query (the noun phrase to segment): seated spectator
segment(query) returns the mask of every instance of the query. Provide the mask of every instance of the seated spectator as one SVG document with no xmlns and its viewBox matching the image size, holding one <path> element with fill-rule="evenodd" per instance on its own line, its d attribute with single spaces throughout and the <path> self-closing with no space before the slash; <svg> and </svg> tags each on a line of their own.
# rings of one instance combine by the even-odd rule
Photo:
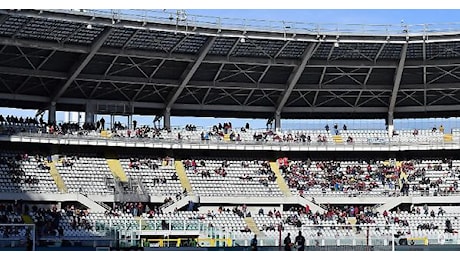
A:
<svg viewBox="0 0 460 260">
<path fill-rule="evenodd" d="M 348 136 L 347 141 L 347 143 L 353 143 L 353 138 L 350 136 Z"/>
<path fill-rule="evenodd" d="M 447 219 L 445 223 L 446 226 L 445 231 L 447 233 L 459 233 L 456 231 L 452 228 L 452 224 L 450 220 L 451 219 Z"/>
<path fill-rule="evenodd" d="M 263 208 L 260 208 L 258 212 L 259 217 L 261 214 L 263 216 L 264 215 L 264 211 Z"/>
</svg>

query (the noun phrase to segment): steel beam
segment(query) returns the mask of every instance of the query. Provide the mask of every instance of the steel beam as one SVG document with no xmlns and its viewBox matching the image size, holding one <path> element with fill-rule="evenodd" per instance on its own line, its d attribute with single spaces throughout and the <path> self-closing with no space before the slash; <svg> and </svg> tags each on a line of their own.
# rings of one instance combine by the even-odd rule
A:
<svg viewBox="0 0 460 260">
<path fill-rule="evenodd" d="M 82 81 L 116 83 L 134 84 L 143 85 L 159 85 L 177 87 L 179 84 L 178 80 L 150 78 L 144 78 L 125 76 L 108 76 L 92 74 L 81 74 L 77 76 L 76 80 Z M 241 82 L 224 82 L 202 81 L 190 81 L 187 86 L 199 88 L 217 88 L 234 89 L 239 88 L 261 90 L 259 89 L 270 90 L 277 90 L 282 91 L 286 88 L 286 84 L 270 83 L 263 83 L 257 84 Z M 351 90 L 355 91 L 368 90 L 392 91 L 392 85 L 367 85 L 365 89 L 361 85 L 348 84 L 320 85 L 316 84 L 297 84 L 294 89 L 300 91 L 322 90 L 327 91 L 340 91 Z M 50 71 L 44 70 L 38 70 L 0 66 L 0 74 L 13 75 L 28 76 L 40 78 L 59 79 L 68 79 L 68 74 L 63 72 Z M 427 85 L 425 90 L 424 84 L 412 84 L 400 85 L 398 89 L 410 90 L 414 91 L 455 89 L 460 88 L 460 82 L 453 82 L 451 83 L 439 83 Z"/>
<path fill-rule="evenodd" d="M 288 79 L 287 86 L 286 90 L 285 91 L 280 97 L 277 103 L 276 108 L 276 114 L 281 114 L 282 110 L 293 90 L 304 70 L 306 65 L 319 45 L 320 44 L 311 43 L 307 48 L 302 56 L 301 61 L 301 63 L 295 68 L 294 69 Z"/>
<path fill-rule="evenodd" d="M 205 43 L 202 47 L 196 60 L 184 74 L 182 78 L 181 82 L 177 89 L 174 93 L 172 93 L 166 105 L 166 110 L 170 110 L 172 106 L 175 102 L 191 79 L 198 68 L 201 64 L 204 58 L 207 54 L 208 52 L 211 48 L 216 39 L 216 37 L 209 37 Z"/>
<path fill-rule="evenodd" d="M 387 113 L 387 108 L 383 106 L 381 107 L 286 107 L 283 112 L 290 113 L 373 113 Z M 177 104 L 177 103 L 173 105 L 173 110 L 195 110 L 232 111 L 242 111 L 265 112 L 271 114 L 275 112 L 275 108 L 271 106 L 220 105 L 183 104 Z M 113 103 L 131 105 L 141 108 L 154 109 L 160 109 L 164 108 L 164 103 L 142 102 L 133 102 L 117 100 L 91 100 L 80 98 L 62 98 L 55 104 L 59 105 L 72 104 L 84 105 L 90 102 L 101 104 L 115 104 Z M 399 113 L 435 112 L 450 111 L 456 111 L 460 110 L 460 105 L 435 105 L 433 106 L 427 106 L 422 109 L 418 106 L 412 106 L 396 107 L 394 112 Z M 7 93 L 1 93 L 0 96 L 2 99 L 6 99 L 18 101 L 50 103 L 50 97 L 31 95 L 27 95 Z"/>
<path fill-rule="evenodd" d="M 393 117 L 393 113 L 395 108 L 396 101 L 399 90 L 405 63 L 408 46 L 408 44 L 407 43 L 402 46 L 399 63 L 394 77 L 394 82 L 391 99 L 390 100 L 390 104 L 388 110 L 388 112 L 389 116 Z"/>
<path fill-rule="evenodd" d="M 134 57 L 150 59 L 166 59 L 171 61 L 192 62 L 196 59 L 196 55 L 174 53 L 172 54 L 164 52 L 140 50 L 136 49 L 125 49 L 109 47 L 101 47 L 97 52 L 99 55 L 114 56 Z M 13 39 L 4 37 L 0 37 L 0 45 L 14 46 L 32 48 L 54 50 L 65 52 L 78 53 L 86 54 L 91 52 L 91 46 L 82 46 L 71 44 L 56 43 L 37 40 L 17 39 Z M 300 60 L 292 59 L 274 59 L 254 57 L 213 56 L 204 58 L 203 63 L 220 64 L 242 64 L 268 66 L 266 65 L 289 67 L 298 66 Z M 333 61 L 313 60 L 310 62 L 312 67 L 355 67 L 372 66 L 375 68 L 395 68 L 398 62 L 392 61 L 380 61 L 376 63 L 368 61 L 345 61 L 341 60 Z M 442 65 L 442 62 L 431 61 L 426 65 Z M 414 62 L 413 66 L 423 66 Z M 235 47 L 240 41 L 236 40 Z"/>
<path fill-rule="evenodd" d="M 59 88 L 52 98 L 52 102 L 54 102 L 58 100 L 65 92 L 71 84 L 77 77 L 80 73 L 86 66 L 91 60 L 100 48 L 111 33 L 113 29 L 114 28 L 106 28 L 98 37 L 95 42 L 91 48 L 91 51 L 87 54 L 83 60 L 75 64 L 75 65 L 70 75 L 66 81 L 61 88 Z"/>
</svg>

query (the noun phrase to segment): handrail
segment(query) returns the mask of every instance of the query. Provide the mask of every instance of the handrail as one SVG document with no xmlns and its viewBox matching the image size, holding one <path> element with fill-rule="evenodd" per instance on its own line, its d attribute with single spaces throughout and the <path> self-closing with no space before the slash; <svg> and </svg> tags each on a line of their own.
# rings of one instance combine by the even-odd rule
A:
<svg viewBox="0 0 460 260">
<path fill-rule="evenodd" d="M 184 10 L 177 10 L 173 12 L 165 10 L 115 9 L 43 9 L 48 12 L 54 12 L 83 15 L 112 19 L 114 23 L 122 20 L 137 21 L 143 23 L 158 23 L 194 27 L 213 28 L 219 30 L 240 30 L 245 31 L 249 30 L 274 32 L 290 34 L 299 34 L 303 33 L 308 34 L 335 35 L 370 35 L 374 36 L 378 35 L 391 36 L 416 36 L 455 33 L 460 32 L 460 23 L 454 22 L 450 23 L 398 24 L 357 24 L 319 23 L 313 23 L 297 21 L 285 21 L 258 19 L 252 19 L 230 18 L 191 14 Z"/>
<path fill-rule="evenodd" d="M 171 138 L 153 138 L 113 137 L 108 138 L 95 135 L 66 135 L 42 133 L 19 132 L 12 135 L 5 135 L 7 136 L 30 137 L 35 137 L 60 140 L 76 140 L 111 141 L 117 142 L 122 141 L 129 143 L 160 143 L 169 144 L 212 145 L 231 145 L 235 144 L 244 145 L 271 146 L 311 147 L 352 147 L 373 146 L 386 147 L 417 146 L 421 146 L 425 147 L 431 145 L 441 146 L 439 148 L 447 147 L 453 145 L 458 145 L 458 143 L 441 141 L 433 142 L 426 141 L 420 142 L 416 142 L 419 139 L 415 138 L 415 142 L 402 142 L 399 138 L 396 137 L 392 138 L 386 137 L 384 142 L 372 143 L 374 142 L 362 143 L 349 143 L 319 142 L 313 141 L 309 143 L 307 142 L 296 142 L 258 141 L 250 140 L 234 141 L 214 140 L 216 139 L 203 140 L 183 139 L 179 140 Z"/>
</svg>

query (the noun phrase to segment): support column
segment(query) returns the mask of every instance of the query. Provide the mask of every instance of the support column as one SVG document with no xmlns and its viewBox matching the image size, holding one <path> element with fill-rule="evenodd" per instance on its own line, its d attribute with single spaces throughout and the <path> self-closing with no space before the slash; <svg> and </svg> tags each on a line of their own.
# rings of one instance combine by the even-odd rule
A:
<svg viewBox="0 0 460 260">
<path fill-rule="evenodd" d="M 115 115 L 111 114 L 110 117 L 110 126 L 109 130 L 111 131 L 113 128 L 113 127 L 115 120 Z"/>
<path fill-rule="evenodd" d="M 393 121 L 394 117 L 393 119 L 393 114 L 394 113 L 390 112 L 389 111 L 387 121 L 387 125 L 388 133 L 389 137 L 392 137 L 393 135 L 394 126 Z"/>
<path fill-rule="evenodd" d="M 92 125 L 96 124 L 95 123 L 95 107 L 93 103 L 89 102 L 86 103 L 85 112 L 85 123 Z"/>
<path fill-rule="evenodd" d="M 133 119 L 132 118 L 132 114 L 130 115 L 128 115 L 128 129 L 131 129 L 133 126 L 133 122 L 132 124 Z"/>
<path fill-rule="evenodd" d="M 402 77 L 403 72 L 407 54 L 408 47 L 408 43 L 405 43 L 402 47 L 400 56 L 400 60 L 397 68 L 395 72 L 394 80 L 394 84 L 390 101 L 388 112 L 388 121 L 387 119 L 388 133 L 391 138 L 393 136 L 394 124 L 393 126 L 394 113 L 397 99 L 400 86 L 401 85 Z"/>
<path fill-rule="evenodd" d="M 81 112 L 77 112 L 77 122 L 78 126 L 81 126 Z"/>
<path fill-rule="evenodd" d="M 278 132 L 281 130 L 281 113 L 277 111 L 275 114 L 275 131 Z"/>
<path fill-rule="evenodd" d="M 128 129 L 130 129 L 134 128 L 133 122 L 134 106 L 133 102 L 130 102 L 129 105 L 129 112 L 127 117 L 128 121 L 127 123 L 128 125 Z"/>
<path fill-rule="evenodd" d="M 48 123 L 51 124 L 56 124 L 56 102 L 51 102 L 51 104 L 48 111 Z"/>
<path fill-rule="evenodd" d="M 163 115 L 164 119 L 164 128 L 168 130 L 172 129 L 171 128 L 171 124 L 170 119 L 171 113 L 170 109 L 166 108 Z"/>
</svg>

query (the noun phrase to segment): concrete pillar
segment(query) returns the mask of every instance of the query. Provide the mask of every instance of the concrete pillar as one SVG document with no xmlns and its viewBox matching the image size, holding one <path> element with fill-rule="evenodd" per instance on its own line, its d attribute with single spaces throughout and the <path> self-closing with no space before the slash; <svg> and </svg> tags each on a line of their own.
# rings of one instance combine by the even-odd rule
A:
<svg viewBox="0 0 460 260">
<path fill-rule="evenodd" d="M 85 112 L 85 123 L 91 124 L 95 124 L 95 105 L 93 103 L 89 102 L 86 103 Z"/>
<path fill-rule="evenodd" d="M 56 119 L 56 102 L 51 102 L 50 109 L 49 107 L 48 114 L 48 123 L 53 124 L 57 124 Z"/>
<path fill-rule="evenodd" d="M 81 125 L 81 112 L 77 112 L 77 123 L 80 127 Z"/>
<path fill-rule="evenodd" d="M 111 114 L 113 115 L 110 115 L 110 126 L 109 130 L 112 130 L 113 128 L 113 127 L 115 120 L 115 115 Z"/>
<path fill-rule="evenodd" d="M 134 104 L 131 102 L 130 101 L 129 108 L 128 120 L 127 124 L 128 122 L 128 127 L 129 129 L 133 128 L 133 120 L 134 108 Z"/>
<path fill-rule="evenodd" d="M 133 124 L 132 121 L 133 123 L 132 115 L 128 115 L 128 127 L 130 130 L 133 126 Z"/>
<path fill-rule="evenodd" d="M 275 115 L 275 131 L 277 132 L 281 130 L 281 116 L 280 112 L 276 112 Z"/>
<path fill-rule="evenodd" d="M 393 121 L 394 117 L 393 119 L 393 113 L 391 112 L 388 113 L 387 126 L 388 130 L 388 134 L 391 138 L 393 136 L 394 126 Z"/>
<path fill-rule="evenodd" d="M 163 116 L 164 118 L 164 128 L 169 129 L 171 129 L 171 123 L 170 121 L 171 113 L 170 109 L 165 109 Z"/>
</svg>

